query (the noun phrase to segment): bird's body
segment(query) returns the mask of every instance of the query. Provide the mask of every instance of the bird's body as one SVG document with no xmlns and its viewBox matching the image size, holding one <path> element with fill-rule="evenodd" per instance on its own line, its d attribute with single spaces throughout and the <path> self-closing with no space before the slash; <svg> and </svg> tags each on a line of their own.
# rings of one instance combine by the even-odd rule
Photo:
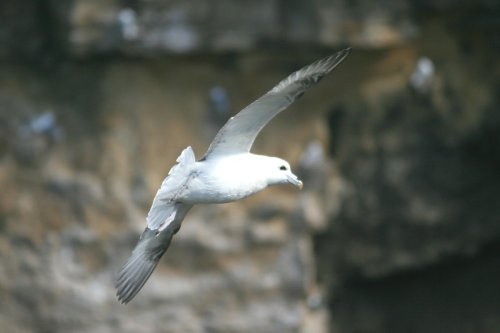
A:
<svg viewBox="0 0 500 333">
<path fill-rule="evenodd" d="M 196 162 L 193 168 L 193 175 L 189 183 L 187 184 L 186 189 L 179 201 L 192 204 L 199 203 L 225 203 L 242 199 L 262 190 L 268 186 L 280 182 L 281 178 L 271 179 L 264 171 L 270 165 L 276 165 L 276 169 L 280 171 L 279 167 L 283 165 L 289 170 L 286 162 L 278 158 L 248 153 L 242 153 Z M 282 184 L 289 181 L 283 180 Z"/>
<path fill-rule="evenodd" d="M 117 285 L 117 295 L 120 302 L 127 303 L 137 294 L 149 277 L 169 245 L 174 234 L 178 231 L 185 216 L 193 205 L 204 203 L 224 203 L 243 199 L 272 185 L 289 183 L 302 189 L 302 183 L 291 171 L 289 163 L 280 158 L 250 153 L 250 149 L 258 133 L 272 118 L 296 100 L 310 87 L 315 84 L 342 61 L 349 53 L 350 49 L 346 49 L 303 68 L 287 77 L 266 94 L 229 119 L 216 136 L 204 157 L 197 162 L 192 147 L 184 149 L 157 192 L 147 217 L 147 226 L 131 256 L 119 274 Z"/>
</svg>

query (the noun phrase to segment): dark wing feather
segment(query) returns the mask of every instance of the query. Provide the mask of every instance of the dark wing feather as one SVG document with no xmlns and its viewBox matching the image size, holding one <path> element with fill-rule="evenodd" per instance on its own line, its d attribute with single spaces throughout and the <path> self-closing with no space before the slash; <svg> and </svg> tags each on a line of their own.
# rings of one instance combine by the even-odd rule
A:
<svg viewBox="0 0 500 333">
<path fill-rule="evenodd" d="M 118 276 L 116 287 L 118 300 L 124 304 L 130 302 L 142 288 L 156 267 L 160 259 L 166 251 L 171 243 L 172 237 L 176 234 L 180 227 L 183 219 L 191 206 L 182 206 L 174 221 L 168 224 L 164 230 L 153 230 L 147 227 L 144 231 L 130 257 L 123 267 Z"/>
</svg>

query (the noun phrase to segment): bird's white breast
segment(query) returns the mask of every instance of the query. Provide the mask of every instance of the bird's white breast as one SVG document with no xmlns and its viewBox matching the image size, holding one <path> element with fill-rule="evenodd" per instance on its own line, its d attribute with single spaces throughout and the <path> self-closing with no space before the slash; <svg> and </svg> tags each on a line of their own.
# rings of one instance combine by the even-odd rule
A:
<svg viewBox="0 0 500 333">
<path fill-rule="evenodd" d="M 221 203 L 233 201 L 244 198 L 261 190 L 268 186 L 266 175 L 262 172 L 259 161 L 259 155 L 243 154 L 231 155 L 199 162 L 194 166 L 193 175 L 187 186 L 185 193 L 183 196 L 183 201 L 191 203 Z"/>
</svg>

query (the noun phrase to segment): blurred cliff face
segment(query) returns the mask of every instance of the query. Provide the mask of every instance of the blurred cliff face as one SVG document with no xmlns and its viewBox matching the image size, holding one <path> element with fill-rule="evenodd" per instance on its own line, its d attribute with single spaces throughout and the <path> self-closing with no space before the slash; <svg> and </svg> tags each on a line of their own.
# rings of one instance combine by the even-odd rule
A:
<svg viewBox="0 0 500 333">
<path fill-rule="evenodd" d="M 0 3 L 0 327 L 7 332 L 392 332 L 496 332 L 500 329 L 499 268 L 500 211 L 499 8 L 495 1 L 468 1 L 458 6 L 450 1 L 403 2 L 396 4 L 362 1 L 223 1 L 8 1 Z M 130 306 L 120 306 L 114 297 L 114 277 L 142 231 L 152 197 L 180 151 L 191 144 L 199 157 L 225 120 L 294 70 L 347 44 L 355 50 L 341 67 L 270 124 L 258 138 L 254 151 L 287 158 L 300 173 L 307 187 L 300 193 L 289 187 L 274 188 L 239 203 L 199 207 L 190 214 L 154 276 Z"/>
</svg>

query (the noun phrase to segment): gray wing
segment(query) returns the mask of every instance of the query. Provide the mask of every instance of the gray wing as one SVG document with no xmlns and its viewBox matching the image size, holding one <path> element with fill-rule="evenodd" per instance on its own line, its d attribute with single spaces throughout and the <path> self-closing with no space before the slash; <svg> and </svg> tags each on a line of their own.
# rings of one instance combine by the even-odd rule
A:
<svg viewBox="0 0 500 333">
<path fill-rule="evenodd" d="M 119 301 L 125 304 L 131 301 L 141 289 L 149 278 L 159 262 L 159 261 L 168 248 L 174 235 L 177 233 L 181 226 L 182 221 L 191 207 L 192 206 L 182 204 L 177 207 L 177 211 L 173 220 L 167 225 L 163 229 L 155 230 L 146 227 L 131 255 L 119 273 L 116 285 L 117 295 Z"/>
<path fill-rule="evenodd" d="M 352 49 L 347 48 L 332 55 L 317 61 L 293 73 L 260 98 L 246 107 L 236 115 L 228 120 L 226 124 L 219 131 L 210 145 L 204 158 L 210 158 L 210 156 L 249 152 L 252 145 L 256 137 L 263 127 L 279 113 L 286 108 L 302 95 L 306 90 L 317 83 L 347 57 Z"/>
<path fill-rule="evenodd" d="M 186 147 L 177 159 L 177 164 L 172 167 L 168 175 L 162 183 L 154 199 L 150 210 L 147 217 L 147 226 L 128 260 L 119 273 L 116 286 L 118 299 L 123 303 L 127 303 L 134 298 L 144 285 L 156 267 L 160 259 L 168 248 L 174 235 L 177 233 L 185 216 L 191 207 L 190 205 L 179 202 L 176 200 L 182 193 L 189 182 L 191 175 L 191 170 L 190 166 L 195 162 L 195 156 L 191 147 Z"/>
</svg>

